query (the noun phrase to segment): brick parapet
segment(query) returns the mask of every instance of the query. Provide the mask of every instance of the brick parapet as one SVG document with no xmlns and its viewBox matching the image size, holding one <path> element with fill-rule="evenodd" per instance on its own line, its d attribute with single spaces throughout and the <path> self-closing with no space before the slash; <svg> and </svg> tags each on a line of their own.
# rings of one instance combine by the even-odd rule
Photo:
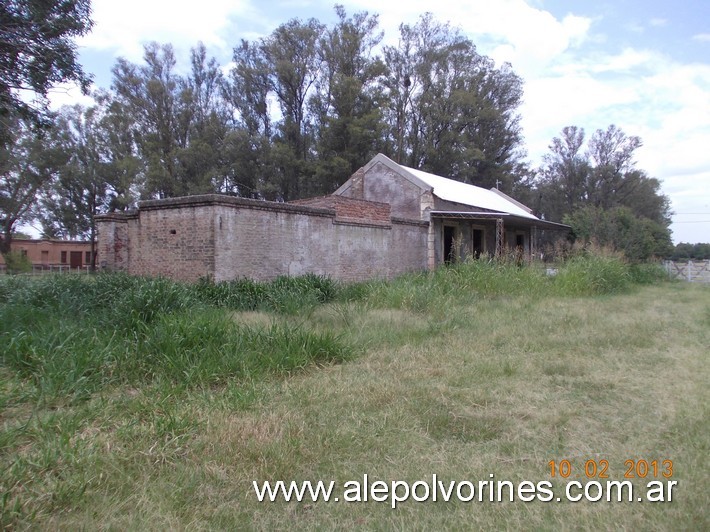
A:
<svg viewBox="0 0 710 532">
<path fill-rule="evenodd" d="M 133 211 L 117 212 L 113 212 L 102 214 L 97 215 L 94 217 L 96 222 L 103 221 L 109 221 L 122 222 L 126 222 L 129 220 L 138 218 L 138 211 L 132 210 Z"/>
<path fill-rule="evenodd" d="M 385 225 L 389 226 L 391 222 L 391 212 L 390 205 L 386 203 L 365 200 L 343 196 L 335 195 L 324 196 L 293 201 L 291 204 L 302 206 L 306 206 L 334 210 L 336 214 L 336 221 L 344 223 L 365 223 L 371 225 Z"/>
<path fill-rule="evenodd" d="M 430 222 L 421 220 L 415 219 L 396 217 L 391 218 L 393 224 L 410 225 L 421 227 L 428 227 Z"/>
<path fill-rule="evenodd" d="M 178 207 L 223 206 L 230 206 L 280 212 L 298 213 L 319 216 L 332 217 L 336 214 L 334 210 L 300 205 L 292 203 L 284 203 L 262 200 L 257 200 L 217 194 L 188 196 L 155 200 L 146 200 L 139 202 L 139 211 L 174 209 Z"/>
</svg>

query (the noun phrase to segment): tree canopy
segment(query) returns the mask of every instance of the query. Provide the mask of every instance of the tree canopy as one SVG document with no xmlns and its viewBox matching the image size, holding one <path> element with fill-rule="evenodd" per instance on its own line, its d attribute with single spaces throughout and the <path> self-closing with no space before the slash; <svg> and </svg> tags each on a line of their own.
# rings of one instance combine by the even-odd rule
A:
<svg viewBox="0 0 710 532">
<path fill-rule="evenodd" d="M 37 207 L 39 195 L 61 172 L 67 160 L 67 155 L 62 149 L 54 129 L 38 130 L 26 121 L 14 116 L 9 129 L 10 140 L 4 145 L 0 145 L 0 220 L 1 227 L 0 236 L 0 254 L 9 252 L 14 231 L 19 223 L 26 222 L 37 218 L 39 214 Z"/>
<path fill-rule="evenodd" d="M 668 258 L 675 260 L 710 260 L 710 243 L 694 243 L 694 244 L 682 242 L 674 247 Z"/>
<path fill-rule="evenodd" d="M 12 236 L 17 224 L 38 217 L 36 210 L 40 193 L 60 171 L 65 154 L 57 150 L 57 139 L 52 131 L 37 131 L 37 126 L 51 124 L 53 118 L 48 111 L 47 93 L 56 84 L 67 81 L 77 82 L 83 91 L 87 93 L 91 80 L 78 62 L 75 38 L 87 33 L 92 26 L 90 0 L 10 0 L 0 2 L 0 177 L 0 221 L 2 228 L 0 235 L 0 252 L 4 254 L 10 250 Z"/>
<path fill-rule="evenodd" d="M 399 45 L 385 47 L 384 54 L 387 69 L 384 83 L 387 105 L 387 151 L 399 163 L 488 188 L 498 185 L 509 191 L 523 176 L 523 140 L 518 109 L 522 101 L 522 81 L 507 63 L 498 69 L 490 58 L 480 55 L 473 43 L 447 24 L 437 23 L 431 14 L 425 14 L 414 26 L 401 25 Z"/>
<path fill-rule="evenodd" d="M 522 81 L 507 64 L 499 68 L 456 29 L 436 21 L 431 14 L 423 15 L 415 25 L 401 25 L 398 45 L 383 46 L 378 16 L 367 12 L 348 14 L 342 6 L 335 6 L 336 21 L 328 26 L 315 19 L 292 19 L 278 26 L 270 35 L 251 41 L 243 40 L 233 49 L 233 62 L 226 74 L 200 43 L 191 52 L 191 72 L 179 75 L 173 48 L 169 44 L 147 43 L 142 64 L 119 59 L 114 67 L 111 100 L 133 121 L 134 154 L 141 166 L 136 185 L 142 198 L 165 197 L 213 191 L 283 201 L 332 192 L 379 151 L 405 164 L 483 186 L 501 185 L 510 192 L 526 172 L 519 111 L 522 95 Z"/>
<path fill-rule="evenodd" d="M 669 227 L 671 219 L 670 201 L 661 191 L 661 183 L 636 167 L 635 152 L 643 144 L 639 137 L 627 135 L 615 125 L 595 131 L 585 146 L 585 130 L 575 126 L 564 127 L 560 136 L 553 139 L 539 172 L 532 198 L 538 200 L 533 202 L 540 215 L 551 220 L 563 220 L 572 226 L 574 237 L 584 241 L 592 241 L 624 251 L 628 258 L 638 260 L 667 255 L 672 248 Z"/>
<path fill-rule="evenodd" d="M 295 18 L 285 22 L 264 37 L 235 43 L 229 69 L 220 65 L 200 42 L 191 50 L 186 70 L 169 43 L 146 43 L 140 63 L 119 58 L 114 65 L 111 89 L 94 93 L 95 105 L 66 107 L 53 117 L 24 102 L 19 93 L 27 88 L 42 97 L 53 83 L 71 79 L 86 87 L 90 79 L 76 62 L 74 38 L 91 28 L 89 0 L 13 0 L 0 6 L 0 114 L 7 142 L 0 143 L 0 215 L 6 248 L 18 222 L 39 219 L 47 235 L 94 237 L 93 215 L 130 208 L 137 200 L 217 192 L 252 198 L 284 201 L 331 193 L 379 151 L 405 165 L 484 187 L 496 187 L 525 201 L 547 220 L 568 220 L 579 239 L 592 239 L 623 249 L 631 258 L 644 258 L 669 248 L 669 200 L 661 193 L 660 182 L 636 167 L 634 156 L 642 141 L 613 125 L 586 138 L 581 126 L 563 128 L 537 172 L 527 166 L 519 110 L 523 94 L 523 82 L 509 64 L 497 65 L 458 30 L 424 13 L 415 24 L 401 24 L 398 39 L 384 46 L 378 16 L 364 11 L 352 14 L 335 5 L 336 20 L 331 24 Z M 41 132 L 31 126 L 42 115 L 51 126 Z"/>
<path fill-rule="evenodd" d="M 76 37 L 86 34 L 92 26 L 90 0 L 10 0 L 0 2 L 0 124 L 5 133 L 9 127 L 11 114 L 18 113 L 23 117 L 38 120 L 46 114 L 47 103 L 45 98 L 50 88 L 61 82 L 76 81 L 84 91 L 88 90 L 91 80 L 77 60 Z M 36 98 L 35 103 L 28 103 L 22 93 L 28 93 Z"/>
</svg>

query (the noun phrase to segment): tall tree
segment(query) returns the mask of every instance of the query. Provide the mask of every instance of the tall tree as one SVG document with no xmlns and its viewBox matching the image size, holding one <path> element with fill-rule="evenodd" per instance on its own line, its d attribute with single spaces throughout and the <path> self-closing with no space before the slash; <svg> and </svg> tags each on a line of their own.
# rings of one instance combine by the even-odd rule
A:
<svg viewBox="0 0 710 532">
<path fill-rule="evenodd" d="M 187 141 L 187 126 L 185 118 L 190 112 L 181 93 L 180 81 L 174 71 L 176 62 L 172 45 L 160 45 L 154 42 L 144 46 L 144 65 L 138 66 L 120 57 L 113 69 L 113 88 L 117 99 L 131 115 L 136 125 L 136 137 L 146 168 L 145 192 L 147 196 L 170 197 L 185 193 L 185 187 L 179 181 L 177 154 L 178 148 L 184 147 Z"/>
<path fill-rule="evenodd" d="M 80 105 L 62 108 L 55 124 L 61 149 L 69 157 L 64 164 L 58 168 L 57 174 L 42 194 L 42 206 L 40 217 L 45 235 L 55 237 L 88 238 L 91 243 L 91 268 L 95 267 L 96 226 L 93 217 L 108 210 L 113 197 L 110 182 L 113 178 L 109 173 L 108 152 L 105 145 L 106 135 L 100 130 L 107 125 L 102 116 L 102 109 L 98 106 L 84 108 Z"/>
<path fill-rule="evenodd" d="M 134 206 L 144 187 L 145 175 L 145 165 L 142 159 L 137 140 L 140 132 L 125 105 L 108 92 L 100 92 L 95 95 L 101 116 L 98 129 L 93 130 L 100 138 L 100 145 L 105 158 L 104 162 L 107 182 L 110 190 L 110 199 L 107 207 L 110 212 L 125 210 Z"/>
<path fill-rule="evenodd" d="M 552 220 L 561 220 L 563 215 L 570 213 L 589 203 L 589 178 L 591 170 L 590 162 L 584 151 L 585 129 L 573 126 L 563 128 L 560 137 L 555 137 L 549 147 L 550 152 L 543 156 L 543 166 L 540 172 L 540 194 L 539 201 L 535 207 L 548 218 Z"/>
<path fill-rule="evenodd" d="M 490 59 L 478 54 L 473 43 L 447 24 L 436 22 L 431 14 L 425 14 L 414 26 L 401 25 L 399 45 L 385 47 L 384 54 L 388 70 L 384 84 L 390 104 L 387 112 L 389 152 L 401 163 L 483 186 L 494 186 L 502 182 L 508 190 L 521 179 L 524 168 L 522 161 L 520 118 L 517 111 L 522 97 L 522 81 L 507 64 L 498 69 Z"/>
<path fill-rule="evenodd" d="M 10 123 L 10 142 L 0 146 L 0 222 L 2 226 L 0 236 L 0 253 L 4 254 L 10 251 L 14 231 L 18 223 L 27 222 L 35 218 L 39 192 L 55 178 L 60 167 L 66 163 L 67 155 L 58 141 L 54 129 L 48 128 L 37 130 L 31 122 L 14 114 Z"/>
<path fill-rule="evenodd" d="M 271 90 L 271 71 L 262 45 L 242 40 L 240 45 L 233 49 L 233 61 L 234 65 L 230 72 L 230 82 L 225 88 L 226 97 L 235 110 L 238 124 L 244 126 L 250 135 L 261 135 L 268 139 L 272 138 L 271 113 L 269 107 L 269 97 Z"/>
<path fill-rule="evenodd" d="M 312 195 L 331 193 L 374 155 L 382 134 L 382 98 L 379 81 L 384 71 L 384 64 L 373 52 L 383 39 L 383 33 L 378 30 L 378 16 L 362 12 L 348 17 L 344 7 L 336 4 L 337 23 L 325 31 L 319 42 L 319 51 L 322 61 L 321 75 L 316 84 L 316 91 L 309 104 L 317 130 L 317 144 L 315 148 L 318 156 L 314 178 L 308 185 L 306 192 Z"/>
<path fill-rule="evenodd" d="M 318 78 L 321 60 L 318 50 L 318 40 L 325 27 L 315 19 L 309 19 L 307 23 L 295 18 L 273 30 L 270 36 L 262 41 L 262 49 L 271 73 L 271 88 L 276 96 L 282 117 L 275 140 L 273 156 L 275 169 L 278 173 L 281 199 L 286 201 L 301 197 L 302 184 L 310 178 L 313 172 L 309 164 L 312 160 L 312 124 L 308 123 L 306 102 Z"/>
<path fill-rule="evenodd" d="M 114 79 L 113 84 L 115 104 L 125 110 L 134 121 L 133 134 L 144 168 L 143 196 L 161 198 L 212 192 L 220 187 L 225 169 L 225 140 L 229 132 L 229 111 L 224 99 L 223 78 L 220 67 L 214 58 L 208 58 L 205 46 L 201 43 L 191 50 L 191 69 L 185 77 L 175 73 L 176 60 L 172 46 L 151 43 L 145 46 L 144 64 L 138 66 L 120 58 L 113 69 Z"/>
<path fill-rule="evenodd" d="M 208 59 L 205 46 L 200 42 L 191 52 L 191 69 L 188 75 L 181 83 L 183 87 L 181 93 L 186 111 L 182 118 L 185 122 L 187 137 L 177 152 L 177 158 L 180 164 L 178 173 L 187 193 L 210 192 L 218 188 L 225 170 L 225 138 L 228 133 L 229 123 L 227 107 L 223 99 L 223 75 L 215 58 Z"/>
<path fill-rule="evenodd" d="M 272 84 L 269 65 L 262 46 L 258 43 L 252 43 L 242 40 L 240 45 L 233 50 L 233 67 L 230 72 L 229 81 L 224 88 L 227 101 L 233 107 L 234 126 L 228 133 L 225 139 L 225 155 L 227 159 L 220 191 L 253 198 L 266 197 L 272 199 L 278 195 L 276 188 L 270 182 L 272 127 L 271 109 L 269 104 Z"/>
<path fill-rule="evenodd" d="M 626 178 L 635 165 L 634 156 L 635 151 L 643 144 L 638 136 L 628 136 L 620 129 L 612 124 L 605 130 L 597 129 L 590 139 L 588 144 L 587 155 L 593 169 L 590 174 L 588 187 L 590 199 L 595 206 L 607 209 L 619 204 L 625 204 L 632 193 L 631 181 Z"/>
<path fill-rule="evenodd" d="M 611 125 L 605 130 L 596 130 L 584 149 L 585 136 L 584 129 L 574 126 L 564 127 L 560 137 L 555 137 L 549 147 L 551 152 L 543 157 L 543 165 L 540 169 L 537 184 L 540 200 L 536 208 L 549 219 L 559 219 L 581 207 L 592 206 L 607 209 L 621 206 L 630 208 L 633 213 L 666 225 L 670 224 L 670 204 L 668 198 L 660 192 L 660 182 L 635 167 L 635 152 L 643 144 L 639 137 L 627 135 L 615 125 Z"/>
<path fill-rule="evenodd" d="M 527 165 L 524 161 L 526 154 L 523 144 L 521 117 L 518 111 L 523 95 L 523 82 L 507 62 L 497 69 L 492 60 L 485 57 L 474 80 L 478 82 L 472 90 L 478 104 L 474 120 L 466 125 L 465 131 L 469 136 L 470 145 L 481 152 L 481 157 L 473 158 L 471 166 L 471 181 L 481 186 L 488 187 L 495 187 L 511 192 L 528 171 Z"/>
<path fill-rule="evenodd" d="M 640 137 L 628 136 L 616 126 L 611 125 L 605 130 L 596 130 L 584 148 L 584 129 L 572 126 L 564 128 L 560 137 L 554 138 L 550 146 L 550 153 L 544 157 L 537 181 L 535 195 L 540 199 L 535 206 L 545 218 L 556 220 L 566 219 L 572 226 L 576 237 L 585 240 L 592 239 L 621 249 L 632 259 L 648 258 L 651 254 L 663 255 L 667 253 L 670 242 L 670 201 L 660 190 L 660 182 L 635 167 L 635 152 L 642 144 Z"/>
<path fill-rule="evenodd" d="M 0 2 L 0 143 L 9 140 L 8 131 L 13 121 L 12 115 L 17 112 L 23 117 L 38 120 L 47 114 L 47 94 L 50 88 L 60 82 L 76 81 L 84 91 L 88 91 L 91 80 L 77 61 L 77 47 L 74 39 L 87 33 L 92 26 L 90 0 L 10 0 Z M 34 105 L 26 103 L 20 93 L 29 91 L 37 97 Z"/>
</svg>

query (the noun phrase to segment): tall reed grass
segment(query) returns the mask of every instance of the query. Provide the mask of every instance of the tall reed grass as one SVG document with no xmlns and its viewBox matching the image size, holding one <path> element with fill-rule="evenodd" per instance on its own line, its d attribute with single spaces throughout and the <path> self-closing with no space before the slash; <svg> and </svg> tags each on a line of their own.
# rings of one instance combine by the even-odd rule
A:
<svg viewBox="0 0 710 532">
<path fill-rule="evenodd" d="M 607 254 L 582 253 L 549 270 L 545 267 L 521 265 L 513 261 L 485 260 L 471 260 L 438 269 L 432 272 L 419 272 L 401 276 L 391 281 L 371 281 L 343 287 L 337 298 L 352 301 L 362 301 L 375 307 L 405 308 L 412 311 L 427 312 L 454 304 L 468 304 L 477 300 L 498 297 L 520 296 L 536 298 L 560 296 L 597 296 L 627 292 L 635 283 L 646 283 L 659 281 L 665 277 L 662 268 L 654 264 L 630 265 L 620 257 Z"/>
<path fill-rule="evenodd" d="M 222 307 L 233 309 L 267 308 L 276 311 L 294 312 L 297 296 L 302 308 L 309 296 L 312 301 L 326 301 L 332 294 L 330 281 L 310 276 L 304 279 L 282 280 L 265 285 L 243 281 L 220 285 L 205 282 L 188 285 L 164 279 L 147 279 L 118 275 L 99 275 L 93 278 L 57 275 L 38 278 L 12 278 L 0 283 L 0 341 L 3 346 L 1 355 L 2 363 L 33 383 L 37 399 L 64 397 L 83 398 L 109 384 L 128 383 L 134 385 L 159 380 L 188 386 L 210 384 L 233 378 L 254 378 L 269 373 L 289 372 L 310 364 L 345 360 L 353 349 L 332 332 L 314 332 L 300 326 L 274 322 L 269 328 L 238 325 Z"/>
<path fill-rule="evenodd" d="M 552 277 L 543 268 L 522 266 L 513 261 L 473 260 L 427 272 L 413 273 L 388 281 L 380 280 L 344 285 L 322 276 L 280 277 L 266 284 L 245 279 L 216 283 L 207 279 L 191 285 L 164 279 L 147 279 L 118 274 L 97 275 L 93 277 L 58 275 L 37 278 L 11 277 L 0 282 L 0 356 L 3 364 L 34 384 L 37 397 L 52 398 L 63 396 L 84 397 L 107 385 L 118 383 L 138 384 L 158 380 L 190 386 L 292 371 L 312 363 L 339 361 L 350 357 L 354 348 L 333 332 L 315 332 L 285 319 L 274 319 L 270 326 L 240 326 L 227 311 L 262 311 L 287 317 L 298 315 L 325 303 L 337 301 L 377 308 L 394 308 L 445 316 L 453 307 L 497 297 L 593 296 L 625 292 L 635 283 L 649 283 L 663 276 L 651 265 L 630 266 L 617 256 L 583 253 L 565 262 Z"/>
<path fill-rule="evenodd" d="M 258 310 L 288 314 L 294 314 L 301 311 L 306 307 L 326 303 L 334 299 L 338 291 L 338 285 L 330 278 L 313 274 L 308 274 L 296 277 L 281 276 L 270 282 L 259 282 L 244 278 L 217 283 L 205 278 L 201 279 L 194 287 L 197 297 L 204 302 L 220 307 L 236 310 Z"/>
</svg>

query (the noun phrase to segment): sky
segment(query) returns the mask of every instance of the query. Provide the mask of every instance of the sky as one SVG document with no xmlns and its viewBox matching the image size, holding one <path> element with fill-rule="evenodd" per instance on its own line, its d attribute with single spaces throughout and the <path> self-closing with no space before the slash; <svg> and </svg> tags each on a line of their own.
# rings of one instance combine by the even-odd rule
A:
<svg viewBox="0 0 710 532">
<path fill-rule="evenodd" d="M 524 104 L 519 108 L 529 163 L 538 168 L 553 138 L 566 126 L 575 125 L 584 128 L 588 139 L 594 131 L 615 124 L 630 136 L 639 136 L 644 144 L 637 152 L 637 167 L 662 181 L 662 191 L 672 200 L 674 242 L 710 242 L 710 0 L 464 0 L 385 2 L 379 0 L 341 0 L 348 14 L 364 11 L 377 15 L 387 43 L 396 43 L 400 23 L 414 24 L 423 13 L 432 11 L 436 20 L 458 28 L 475 43 L 479 52 L 494 59 L 498 65 L 508 61 L 524 82 Z M 253 40 L 269 35 L 277 26 L 293 18 L 315 18 L 328 25 L 336 20 L 333 1 L 314 0 L 92 0 L 94 25 L 91 33 L 79 40 L 80 62 L 94 77 L 96 87 L 110 88 L 112 67 L 119 56 L 140 64 L 145 42 L 172 43 L 181 69 L 187 73 L 190 49 L 201 40 L 222 66 L 230 62 L 233 47 L 242 39 Z M 55 105 L 80 102 L 87 103 L 76 90 L 63 86 L 51 97 Z"/>
</svg>

